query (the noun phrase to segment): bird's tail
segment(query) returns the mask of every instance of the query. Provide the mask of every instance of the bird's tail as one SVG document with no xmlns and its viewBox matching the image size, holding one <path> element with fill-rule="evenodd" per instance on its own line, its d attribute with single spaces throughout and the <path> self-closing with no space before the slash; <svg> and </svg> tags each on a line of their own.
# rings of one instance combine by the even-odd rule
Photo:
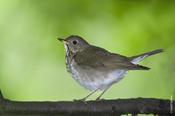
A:
<svg viewBox="0 0 175 116">
<path fill-rule="evenodd" d="M 163 49 L 159 49 L 149 52 L 138 55 L 130 57 L 129 56 L 130 61 L 134 64 L 137 64 L 144 59 L 149 56 L 163 52 Z"/>
</svg>

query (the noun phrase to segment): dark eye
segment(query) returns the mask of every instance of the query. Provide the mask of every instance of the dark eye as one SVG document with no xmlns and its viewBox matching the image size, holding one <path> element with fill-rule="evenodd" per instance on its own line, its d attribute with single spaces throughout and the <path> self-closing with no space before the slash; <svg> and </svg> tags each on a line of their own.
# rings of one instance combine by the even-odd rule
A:
<svg viewBox="0 0 175 116">
<path fill-rule="evenodd" d="M 75 39 L 73 42 L 73 45 L 76 45 L 77 43 L 77 41 Z"/>
</svg>

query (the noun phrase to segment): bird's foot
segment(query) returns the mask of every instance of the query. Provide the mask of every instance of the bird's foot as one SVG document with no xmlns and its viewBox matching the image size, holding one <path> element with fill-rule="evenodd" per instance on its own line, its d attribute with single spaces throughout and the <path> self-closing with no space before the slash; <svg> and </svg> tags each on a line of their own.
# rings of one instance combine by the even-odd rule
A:
<svg viewBox="0 0 175 116">
<path fill-rule="evenodd" d="M 97 101 L 104 101 L 106 99 L 100 99 L 102 98 L 98 97 L 94 100 Z"/>
<path fill-rule="evenodd" d="M 78 102 L 82 102 L 86 104 L 87 104 L 87 102 L 85 98 L 81 98 L 83 99 L 75 99 L 72 101 Z"/>
</svg>

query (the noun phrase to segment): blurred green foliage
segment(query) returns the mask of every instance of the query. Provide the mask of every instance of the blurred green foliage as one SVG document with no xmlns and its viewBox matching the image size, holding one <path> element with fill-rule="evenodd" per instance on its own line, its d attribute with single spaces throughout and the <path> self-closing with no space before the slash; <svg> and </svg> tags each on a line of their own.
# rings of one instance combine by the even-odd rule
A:
<svg viewBox="0 0 175 116">
<path fill-rule="evenodd" d="M 120 54 L 130 56 L 153 50 L 159 48 L 164 48 L 165 52 L 161 54 L 148 58 L 141 63 L 142 64 L 152 68 L 150 71 L 130 71 L 122 81 L 112 87 L 103 97 L 107 99 L 138 97 L 153 97 L 170 99 L 171 95 L 175 97 L 175 14 L 175 2 L 172 1 L 150 0 L 145 1 L 133 0 L 134 1 L 126 0 L 55 0 L 0 0 L 0 88 L 6 98 L 17 100 L 69 100 L 82 98 L 88 94 L 88 91 L 78 85 L 67 72 L 65 66 L 65 55 L 63 45 L 56 40 L 57 36 L 63 38 L 73 34 L 79 35 L 86 39 L 88 42 Z M 97 94 L 91 98 L 91 99 L 95 98 Z"/>
</svg>

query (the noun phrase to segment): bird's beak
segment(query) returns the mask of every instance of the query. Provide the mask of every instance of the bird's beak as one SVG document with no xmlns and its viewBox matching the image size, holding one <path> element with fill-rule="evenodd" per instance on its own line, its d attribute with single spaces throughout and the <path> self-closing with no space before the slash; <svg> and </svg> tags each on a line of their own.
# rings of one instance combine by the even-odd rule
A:
<svg viewBox="0 0 175 116">
<path fill-rule="evenodd" d="M 60 38 L 56 38 L 60 41 L 63 42 L 65 42 L 65 39 Z"/>
<path fill-rule="evenodd" d="M 66 40 L 61 38 L 56 38 L 61 42 L 63 42 L 66 46 L 68 44 Z"/>
</svg>

